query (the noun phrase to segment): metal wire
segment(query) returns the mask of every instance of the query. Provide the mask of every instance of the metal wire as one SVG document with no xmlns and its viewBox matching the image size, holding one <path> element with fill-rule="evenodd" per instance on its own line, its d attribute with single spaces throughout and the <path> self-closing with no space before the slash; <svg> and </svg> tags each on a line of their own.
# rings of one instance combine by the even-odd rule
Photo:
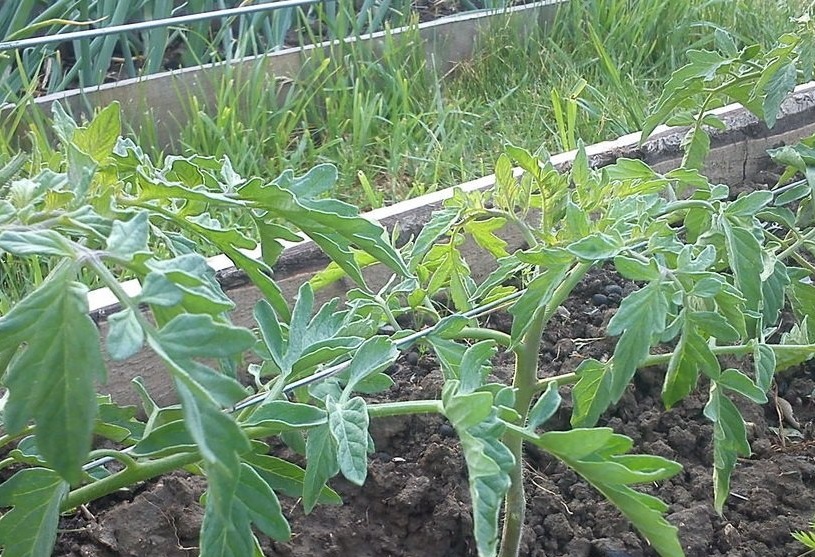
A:
<svg viewBox="0 0 815 557">
<path fill-rule="evenodd" d="M 219 18 L 239 16 L 266 11 L 311 5 L 326 2 L 331 2 L 337 0 L 280 0 L 275 2 L 230 8 L 140 22 L 103 27 L 16 40 L 0 41 L 0 52 L 54 43 L 59 43 L 81 39 L 87 39 L 127 32 L 133 32 L 175 25 L 179 25 Z"/>
</svg>

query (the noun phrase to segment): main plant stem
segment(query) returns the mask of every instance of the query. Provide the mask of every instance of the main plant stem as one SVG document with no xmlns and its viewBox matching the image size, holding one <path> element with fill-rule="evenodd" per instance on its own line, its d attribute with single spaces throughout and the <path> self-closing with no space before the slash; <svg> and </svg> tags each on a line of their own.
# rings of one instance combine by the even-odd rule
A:
<svg viewBox="0 0 815 557">
<path fill-rule="evenodd" d="M 515 557 L 519 555 L 521 536 L 524 523 L 526 502 L 523 480 L 523 438 L 518 432 L 511 430 L 504 435 L 504 443 L 514 456 L 515 464 L 510 473 L 511 483 L 505 499 L 505 513 L 499 557 Z M 524 423 L 533 397 L 536 392 L 538 355 L 543 330 L 545 323 L 541 316 L 535 320 L 529 328 L 522 343 L 516 350 L 516 367 L 513 385 L 516 389 L 516 408 Z"/>
<path fill-rule="evenodd" d="M 555 291 L 547 304 L 534 314 L 532 321 L 521 342 L 515 349 L 516 361 L 513 385 L 516 391 L 515 411 L 520 415 L 519 426 L 524 427 L 533 398 L 539 391 L 537 372 L 539 354 L 543 331 L 557 308 L 569 295 L 577 284 L 591 267 L 591 263 L 578 263 L 569 273 Z M 499 557 L 518 557 L 524 521 L 526 501 L 523 480 L 523 434 L 513 429 L 508 429 L 504 436 L 504 443 L 514 456 L 515 464 L 510 473 L 511 483 L 505 499 L 505 513 Z"/>
</svg>

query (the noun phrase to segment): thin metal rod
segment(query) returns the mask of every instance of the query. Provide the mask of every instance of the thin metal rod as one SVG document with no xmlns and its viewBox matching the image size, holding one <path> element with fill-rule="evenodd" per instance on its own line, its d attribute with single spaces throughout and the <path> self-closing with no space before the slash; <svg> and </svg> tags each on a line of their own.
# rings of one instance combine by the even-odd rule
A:
<svg viewBox="0 0 815 557">
<path fill-rule="evenodd" d="M 126 32 L 132 32 L 146 30 L 174 25 L 179 25 L 219 18 L 245 15 L 260 12 L 310 5 L 320 3 L 327 0 L 280 0 L 275 2 L 237 7 L 159 19 L 128 24 L 123 24 L 97 28 L 8 41 L 0 41 L 0 52 L 9 50 L 20 49 L 52 43 L 60 43 L 75 40 L 93 38 Z"/>
</svg>

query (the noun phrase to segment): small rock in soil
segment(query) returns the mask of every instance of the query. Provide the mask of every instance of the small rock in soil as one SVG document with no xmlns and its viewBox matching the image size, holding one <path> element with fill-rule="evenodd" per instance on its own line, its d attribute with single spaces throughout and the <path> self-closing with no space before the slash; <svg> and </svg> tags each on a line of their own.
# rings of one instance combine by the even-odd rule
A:
<svg viewBox="0 0 815 557">
<path fill-rule="evenodd" d="M 616 284 L 610 284 L 605 286 L 604 293 L 610 298 L 615 297 L 619 300 L 622 296 L 623 292 L 623 288 Z"/>
<path fill-rule="evenodd" d="M 443 437 L 455 437 L 455 430 L 449 423 L 444 423 L 439 426 L 439 434 Z"/>
<path fill-rule="evenodd" d="M 407 353 L 406 357 L 406 361 L 410 366 L 416 365 L 419 361 L 419 354 L 413 351 Z"/>
<path fill-rule="evenodd" d="M 599 306 L 608 305 L 609 299 L 606 295 L 600 293 L 592 294 L 591 300 L 594 305 Z"/>
</svg>

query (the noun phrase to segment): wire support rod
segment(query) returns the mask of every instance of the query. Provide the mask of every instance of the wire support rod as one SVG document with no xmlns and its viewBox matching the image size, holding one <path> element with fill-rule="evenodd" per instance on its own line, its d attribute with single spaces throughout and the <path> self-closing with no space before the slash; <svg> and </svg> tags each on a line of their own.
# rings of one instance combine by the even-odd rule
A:
<svg viewBox="0 0 815 557">
<path fill-rule="evenodd" d="M 123 33 L 147 30 L 176 25 L 180 25 L 220 18 L 233 17 L 274 10 L 312 5 L 335 0 L 280 0 L 274 2 L 230 8 L 140 22 L 102 27 L 16 40 L 0 41 L 0 52 L 17 49 L 21 49 L 48 44 L 66 42 L 76 40 L 87 39 Z"/>
</svg>

